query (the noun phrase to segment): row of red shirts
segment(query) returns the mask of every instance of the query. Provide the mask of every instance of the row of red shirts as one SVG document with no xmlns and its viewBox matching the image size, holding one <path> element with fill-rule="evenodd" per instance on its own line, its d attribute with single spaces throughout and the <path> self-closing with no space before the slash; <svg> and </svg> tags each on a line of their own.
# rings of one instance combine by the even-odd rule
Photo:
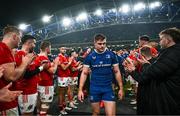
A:
<svg viewBox="0 0 180 116">
<path fill-rule="evenodd" d="M 0 61 L 0 65 L 7 63 L 13 63 L 15 62 L 14 55 L 13 57 L 12 52 L 7 45 L 1 42 L 0 43 L 0 58 L 1 56 Z M 17 100 L 17 99 L 10 102 L 0 102 L 0 111 L 2 111 L 13 108 L 17 107 L 18 103 Z M 2 76 L 0 79 L 0 89 L 1 89 L 10 83 L 9 81 L 5 80 L 4 76 L 3 78 Z M 12 87 L 9 88 L 9 90 L 12 90 L 10 91 L 16 90 L 14 86 L 15 83 L 13 83 Z"/>
<path fill-rule="evenodd" d="M 43 71 L 40 73 L 39 74 L 27 79 L 23 78 L 20 79 L 15 82 L 13 82 L 13 86 L 9 89 L 12 90 L 22 90 L 23 92 L 23 94 L 33 94 L 37 92 L 37 84 L 41 85 L 42 86 L 52 86 L 53 84 L 53 75 L 47 72 L 47 71 Z M 24 51 L 20 50 L 16 52 L 15 56 L 12 55 L 12 50 L 9 49 L 7 45 L 1 42 L 0 43 L 0 54 L 1 58 L 0 61 L 0 65 L 6 63 L 15 63 L 16 61 L 16 66 L 19 66 L 22 62 L 22 57 L 26 55 L 26 54 Z M 47 56 L 37 56 L 33 62 L 28 66 L 27 70 L 33 70 L 41 65 L 41 61 L 46 60 L 48 60 L 48 63 L 51 64 Z M 69 68 L 66 70 L 62 70 L 62 68 L 60 67 L 58 67 L 58 76 L 61 77 L 77 77 L 78 75 L 78 71 L 72 72 L 71 71 Z M 16 100 L 9 102 L 0 102 L 0 111 L 11 109 L 18 106 L 17 98 Z M 0 89 L 4 87 L 10 83 L 7 81 L 2 77 L 1 79 L 0 77 Z M 68 59 L 64 56 L 63 55 L 59 55 L 60 62 L 66 64 L 68 63 Z M 71 65 L 73 67 L 77 67 L 77 61 L 75 60 L 74 59 Z"/>
<path fill-rule="evenodd" d="M 22 90 L 23 92 L 23 94 L 33 94 L 37 92 L 37 84 L 44 86 L 52 86 L 53 84 L 53 80 L 52 76 L 54 76 L 46 71 L 43 71 L 40 73 L 39 74 L 27 79 L 22 77 L 23 78 L 21 78 L 15 82 L 13 82 L 13 84 L 10 90 Z M 10 63 L 15 63 L 16 61 L 16 66 L 18 66 L 20 65 L 22 61 L 22 57 L 26 55 L 26 54 L 24 51 L 20 50 L 16 52 L 15 56 L 12 55 L 12 50 L 9 49 L 7 45 L 1 42 L 0 43 L 0 55 L 1 57 L 0 62 L 0 66 L 1 64 Z M 27 70 L 33 70 L 41 65 L 41 61 L 46 60 L 48 60 L 49 65 L 50 63 L 50 62 L 46 56 L 37 56 L 33 62 L 28 66 Z M 9 102 L 0 102 L 0 111 L 2 111 L 14 108 L 18 106 L 17 98 L 16 100 Z M 0 79 L 0 89 L 4 87 L 8 84 L 9 84 L 9 81 L 5 80 L 5 78 L 3 77 L 1 78 Z"/>
<path fill-rule="evenodd" d="M 61 69 L 63 68 L 59 66 L 58 69 L 57 73 L 58 77 L 62 78 L 60 77 L 64 78 L 69 77 L 77 77 L 79 72 L 80 71 L 73 71 L 69 68 L 68 68 L 65 70 Z M 59 58 L 60 63 L 61 63 L 65 65 L 67 65 L 69 63 L 68 59 L 69 58 L 64 55 L 60 53 L 58 56 Z M 71 64 L 71 68 L 77 68 L 78 66 L 77 65 L 77 61 L 74 59 L 73 59 Z"/>
<path fill-rule="evenodd" d="M 150 47 L 151 54 L 153 55 L 157 55 L 158 53 L 159 52 L 155 49 L 157 48 Z M 132 54 L 128 56 L 131 60 L 137 61 L 137 57 L 136 58 L 135 54 Z M 142 65 L 138 64 L 136 67 L 138 72 L 141 72 L 142 70 Z M 141 48 L 137 48 L 135 51 L 139 54 L 140 54 L 140 50 L 142 47 Z M 141 58 L 141 55 L 139 55 L 138 58 L 142 59 Z"/>
</svg>

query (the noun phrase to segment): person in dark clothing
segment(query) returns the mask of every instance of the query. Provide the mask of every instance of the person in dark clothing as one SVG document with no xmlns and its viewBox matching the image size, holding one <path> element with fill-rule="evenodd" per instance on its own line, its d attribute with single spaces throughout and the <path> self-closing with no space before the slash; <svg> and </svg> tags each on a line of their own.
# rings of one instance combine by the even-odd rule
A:
<svg viewBox="0 0 180 116">
<path fill-rule="evenodd" d="M 163 50 L 159 53 L 159 55 L 156 60 L 152 63 L 143 58 L 139 60 L 143 65 L 143 69 L 141 73 L 139 75 L 135 70 L 135 68 L 132 63 L 129 63 L 127 67 L 126 68 L 141 85 L 146 86 L 150 85 L 149 86 L 148 90 L 145 91 L 144 95 L 149 97 L 144 97 L 143 99 L 144 101 L 142 105 L 144 105 L 144 111 L 141 112 L 141 114 L 180 114 L 180 92 L 179 94 L 180 86 L 180 35 L 180 30 L 176 28 L 169 28 L 160 32 L 159 37 L 160 35 L 160 45 Z"/>
<path fill-rule="evenodd" d="M 148 109 L 149 111 L 148 105 L 149 103 L 148 102 L 151 96 L 149 93 L 152 83 L 151 85 L 152 82 L 149 82 L 148 84 L 139 83 L 138 85 L 137 92 L 137 114 L 148 114 Z M 155 58 L 153 58 L 153 55 L 151 51 L 151 47 L 145 46 L 141 48 L 140 51 L 140 56 L 145 58 L 148 62 L 152 64 L 155 60 Z M 139 81 L 139 76 L 132 76 L 138 83 Z M 139 75 L 140 72 L 137 69 L 136 71 L 137 75 Z M 145 68 L 142 64 L 142 70 L 145 70 Z"/>
</svg>

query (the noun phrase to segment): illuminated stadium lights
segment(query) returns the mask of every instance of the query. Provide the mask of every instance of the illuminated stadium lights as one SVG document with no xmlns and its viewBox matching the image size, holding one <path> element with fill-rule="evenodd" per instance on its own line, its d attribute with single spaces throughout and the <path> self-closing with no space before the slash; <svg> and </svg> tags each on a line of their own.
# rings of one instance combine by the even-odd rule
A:
<svg viewBox="0 0 180 116">
<path fill-rule="evenodd" d="M 150 10 L 151 9 L 153 9 L 162 5 L 161 4 L 159 1 L 157 1 L 152 3 L 149 5 Z"/>
<path fill-rule="evenodd" d="M 115 8 L 113 8 L 108 11 L 111 12 L 116 13 L 117 11 L 117 9 Z"/>
<path fill-rule="evenodd" d="M 53 15 L 50 16 L 46 15 L 42 17 L 42 21 L 45 23 L 51 22 L 50 21 L 51 17 L 53 17 Z"/>
<path fill-rule="evenodd" d="M 138 3 L 134 5 L 134 11 L 137 11 L 145 9 L 145 7 L 146 7 L 144 3 Z"/>
<path fill-rule="evenodd" d="M 128 13 L 130 10 L 130 6 L 126 4 L 124 4 L 120 9 L 119 7 L 119 12 L 126 13 Z"/>
<path fill-rule="evenodd" d="M 68 13 L 66 9 L 61 12 L 57 12 L 55 17 L 53 17 L 53 21 L 44 25 L 44 24 L 41 23 L 37 25 L 36 23 L 30 25 L 35 27 L 31 28 L 28 27 L 27 32 L 32 32 L 42 39 L 43 39 L 46 34 L 48 38 L 52 38 L 73 32 L 78 32 L 78 31 L 91 29 L 100 28 L 108 26 L 128 24 L 135 24 L 152 23 L 171 22 L 180 20 L 179 10 L 178 9 L 180 8 L 180 4 L 176 4 L 176 2 L 168 2 L 162 1 L 164 2 L 156 2 L 161 0 L 144 0 L 140 2 L 130 2 L 133 0 L 127 0 L 125 3 L 121 4 L 123 2 L 116 2 L 119 3 L 114 5 L 111 0 L 107 0 L 112 2 L 108 2 L 109 5 L 107 7 L 107 2 L 105 2 L 105 7 L 104 4 L 103 4 L 96 6 L 95 5 L 96 9 L 92 9 L 95 7 L 90 7 L 90 9 L 86 9 L 86 11 L 82 11 L 78 14 L 75 17 L 75 15 L 79 8 L 78 7 L 80 6 L 70 8 L 71 14 L 72 17 L 66 17 L 71 19 L 64 19 L 66 16 L 61 19 L 58 18 Z M 94 13 L 101 14 L 101 11 L 96 10 L 98 9 L 102 9 L 102 16 L 99 16 Z M 140 4 L 140 5 L 137 3 L 143 3 L 146 5 Z M 88 4 L 93 6 L 95 4 L 91 3 L 93 4 Z M 104 1 L 102 0 L 98 0 L 102 2 Z M 59 19 L 60 21 L 61 24 L 59 24 Z M 138 11 L 134 11 L 134 9 L 136 10 Z M 119 6 L 120 3 L 121 5 Z M 144 10 L 139 10 L 142 9 Z M 77 7 L 77 11 L 76 10 Z"/>
<path fill-rule="evenodd" d="M 98 9 L 93 13 L 98 16 L 102 16 L 103 12 L 101 9 Z"/>
<path fill-rule="evenodd" d="M 70 18 L 64 17 L 66 18 L 63 18 L 62 22 L 63 26 L 67 27 L 71 25 L 72 22 Z"/>
<path fill-rule="evenodd" d="M 18 28 L 19 26 L 19 29 L 24 30 L 26 30 L 29 25 L 22 23 L 23 24 L 19 24 Z"/>
<path fill-rule="evenodd" d="M 116 12 L 118 11 L 114 8 L 110 10 L 112 10 L 112 12 Z"/>
<path fill-rule="evenodd" d="M 76 21 L 82 21 L 87 20 L 88 16 L 86 12 L 82 12 L 84 13 L 79 14 L 76 19 Z"/>
</svg>

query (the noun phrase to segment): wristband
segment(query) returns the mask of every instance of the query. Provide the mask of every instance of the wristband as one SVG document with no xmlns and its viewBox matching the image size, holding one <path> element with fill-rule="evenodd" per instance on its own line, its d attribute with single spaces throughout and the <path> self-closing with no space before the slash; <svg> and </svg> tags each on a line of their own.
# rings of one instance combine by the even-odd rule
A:
<svg viewBox="0 0 180 116">
<path fill-rule="evenodd" d="M 43 69 L 43 66 L 41 66 L 39 67 L 40 73 Z"/>
</svg>

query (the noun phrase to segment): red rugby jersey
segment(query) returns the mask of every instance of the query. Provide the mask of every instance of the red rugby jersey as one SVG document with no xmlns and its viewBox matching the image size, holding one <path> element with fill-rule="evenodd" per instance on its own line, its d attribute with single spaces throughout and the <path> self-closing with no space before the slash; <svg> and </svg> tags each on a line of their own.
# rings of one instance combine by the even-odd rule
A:
<svg viewBox="0 0 180 116">
<path fill-rule="evenodd" d="M 53 86 L 53 74 L 50 73 L 46 70 L 44 70 L 38 74 L 39 80 L 38 84 L 39 82 L 39 85 L 44 86 Z M 36 64 L 39 64 L 40 65 L 42 61 L 46 60 L 47 62 L 48 60 L 49 68 L 51 67 L 51 63 L 47 56 L 42 55 L 38 55 L 35 60 Z"/>
<path fill-rule="evenodd" d="M 71 64 L 71 68 L 77 68 L 79 66 L 77 65 L 78 63 L 74 58 L 73 60 Z M 74 71 L 71 70 L 71 77 L 77 77 L 79 72 L 78 70 Z"/>
<path fill-rule="evenodd" d="M 27 79 L 28 78 L 23 78 L 23 77 L 17 81 L 17 85 L 16 86 L 18 90 L 22 90 L 23 92 L 23 94 L 33 94 L 37 92 L 37 89 L 38 79 L 37 75 L 36 75 L 32 77 Z M 22 62 L 22 57 L 26 55 L 26 52 L 22 50 L 19 50 L 15 55 L 15 59 L 18 67 Z M 26 70 L 34 70 L 37 66 L 38 68 L 38 64 L 37 64 L 33 61 L 27 68 Z"/>
<path fill-rule="evenodd" d="M 0 42 L 0 65 L 7 63 L 10 63 L 15 62 L 14 57 L 12 54 L 12 50 L 8 48 L 8 46 L 2 42 Z M 14 108 L 18 106 L 18 103 L 16 98 L 15 100 L 14 100 L 10 102 L 0 102 L 0 111 L 2 111 Z M 10 83 L 3 78 L 5 77 L 1 77 L 0 80 L 0 89 L 4 87 Z M 16 90 L 16 88 L 14 86 L 15 83 L 13 81 L 13 84 L 11 88 L 8 89 L 10 90 Z"/>
<path fill-rule="evenodd" d="M 69 77 L 70 75 L 70 69 L 68 68 L 65 70 L 62 69 L 61 66 L 58 66 L 58 77 Z M 59 54 L 58 56 L 61 64 L 67 65 L 68 63 L 68 58 L 63 55 L 64 54 Z"/>
</svg>

